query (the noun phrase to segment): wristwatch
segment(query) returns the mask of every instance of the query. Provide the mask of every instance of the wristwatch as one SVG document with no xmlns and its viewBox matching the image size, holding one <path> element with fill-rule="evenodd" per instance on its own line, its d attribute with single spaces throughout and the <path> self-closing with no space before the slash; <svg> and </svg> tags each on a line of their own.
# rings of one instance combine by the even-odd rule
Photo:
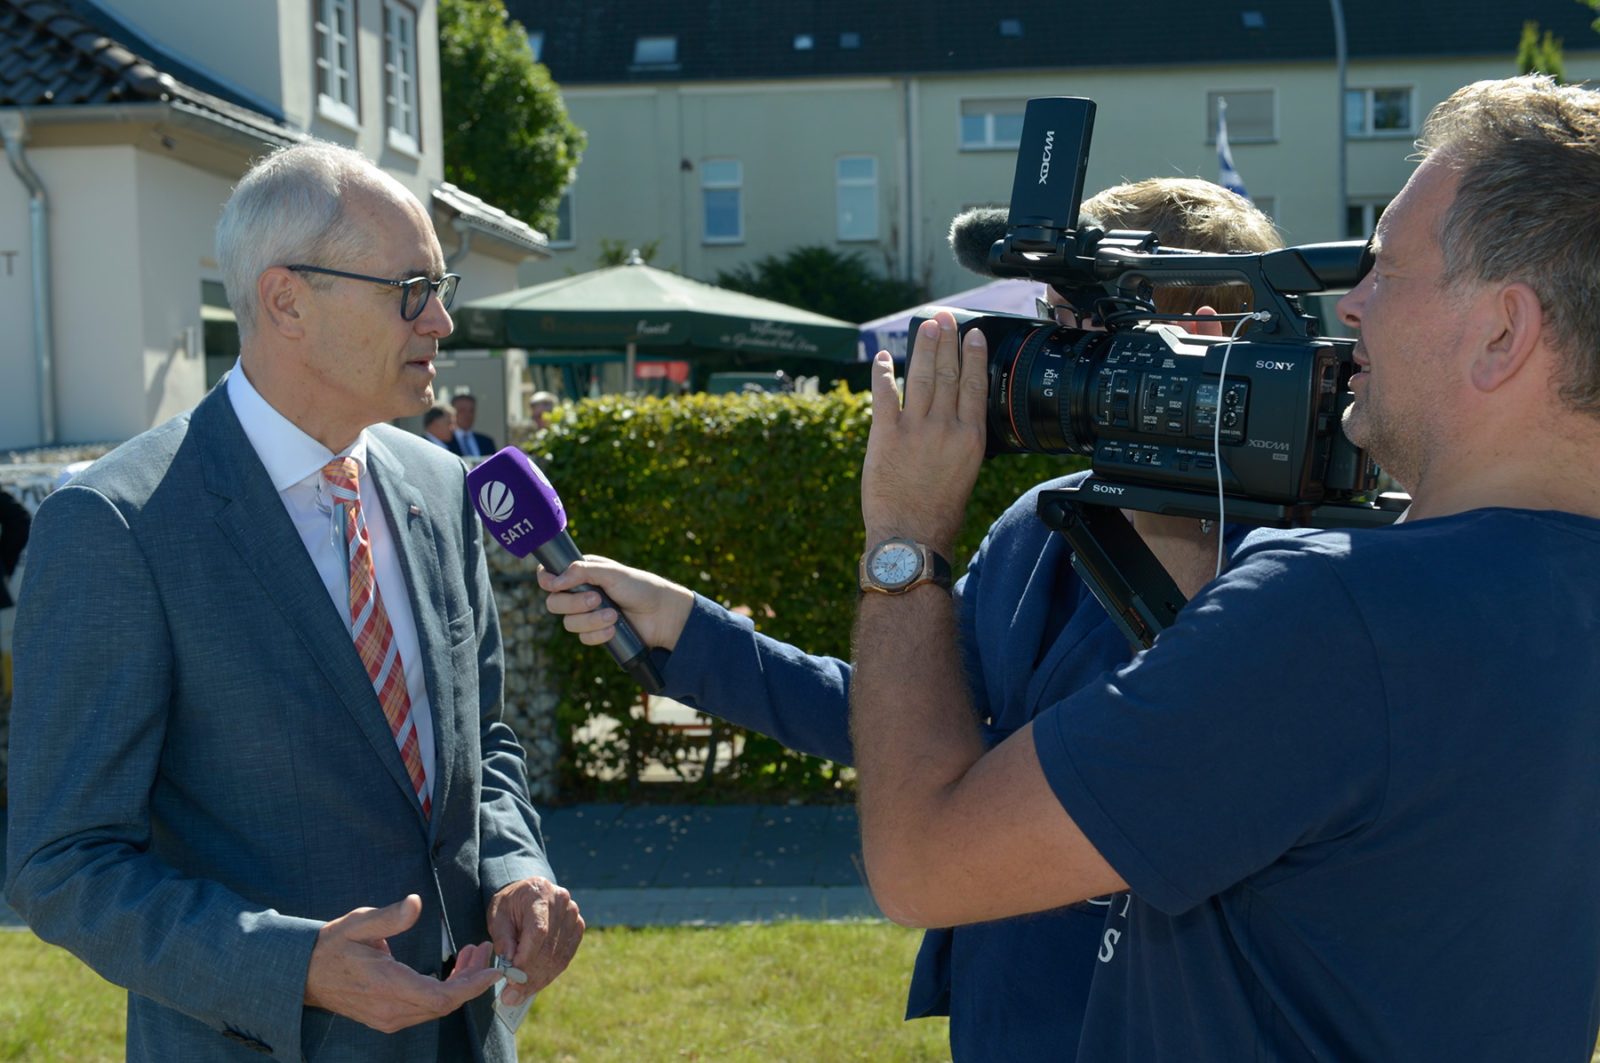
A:
<svg viewBox="0 0 1600 1063">
<path fill-rule="evenodd" d="M 863 593 L 870 591 L 889 594 L 901 594 L 923 584 L 932 583 L 949 591 L 952 584 L 950 563 L 924 544 L 903 538 L 891 538 L 874 545 L 862 556 L 859 567 L 859 587 Z"/>
</svg>

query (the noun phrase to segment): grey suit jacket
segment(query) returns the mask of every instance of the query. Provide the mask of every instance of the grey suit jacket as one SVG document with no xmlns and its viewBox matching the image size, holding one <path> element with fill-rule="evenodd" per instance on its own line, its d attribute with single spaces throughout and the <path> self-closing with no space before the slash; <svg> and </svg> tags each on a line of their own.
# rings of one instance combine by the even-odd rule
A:
<svg viewBox="0 0 1600 1063">
<path fill-rule="evenodd" d="M 321 923 L 361 906 L 383 906 L 414 892 L 424 899 L 418 924 L 389 942 L 396 957 L 420 972 L 439 972 L 442 921 L 457 947 L 486 939 L 486 903 L 501 886 L 531 875 L 553 878 L 527 791 L 520 744 L 500 718 L 504 661 L 480 532 L 459 460 L 419 437 L 380 424 L 369 431 L 369 471 L 393 530 L 419 630 L 438 749 L 432 819 L 424 818 L 364 665 L 220 385 L 193 410 L 127 443 L 45 500 L 38 513 L 15 628 L 6 896 L 41 937 L 69 948 L 109 980 L 129 988 L 128 1059 L 170 1063 L 275 1057 L 314 1060 L 516 1059 L 486 995 L 466 1008 L 467 1043 L 440 1053 L 437 1023 L 388 1036 L 302 1004 L 308 959 Z"/>
</svg>

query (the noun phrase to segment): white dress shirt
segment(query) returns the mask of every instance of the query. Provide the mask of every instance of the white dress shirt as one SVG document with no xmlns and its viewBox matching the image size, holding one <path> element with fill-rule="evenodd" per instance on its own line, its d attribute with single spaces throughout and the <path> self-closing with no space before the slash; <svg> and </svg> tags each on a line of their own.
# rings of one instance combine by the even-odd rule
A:
<svg viewBox="0 0 1600 1063">
<path fill-rule="evenodd" d="M 431 795 L 435 776 L 435 739 L 418 634 L 412 605 L 387 516 L 367 473 L 365 430 L 342 454 L 334 454 L 279 413 L 255 390 L 237 361 L 227 380 L 228 398 L 248 438 L 264 465 L 347 630 L 350 626 L 349 568 L 342 528 L 335 528 L 334 512 L 321 469 L 336 457 L 353 457 L 359 466 L 358 490 L 369 536 L 379 594 L 388 617 L 405 676 L 425 777 L 424 793 Z"/>
</svg>

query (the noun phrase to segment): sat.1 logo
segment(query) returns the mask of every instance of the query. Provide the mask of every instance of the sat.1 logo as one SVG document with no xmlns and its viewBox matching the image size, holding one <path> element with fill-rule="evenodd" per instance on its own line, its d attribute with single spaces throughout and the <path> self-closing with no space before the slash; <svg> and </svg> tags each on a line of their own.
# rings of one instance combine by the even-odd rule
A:
<svg viewBox="0 0 1600 1063">
<path fill-rule="evenodd" d="M 478 500 L 480 510 L 490 519 L 496 522 L 503 522 L 512 514 L 515 503 L 513 492 L 501 481 L 489 481 L 480 490 Z"/>
</svg>

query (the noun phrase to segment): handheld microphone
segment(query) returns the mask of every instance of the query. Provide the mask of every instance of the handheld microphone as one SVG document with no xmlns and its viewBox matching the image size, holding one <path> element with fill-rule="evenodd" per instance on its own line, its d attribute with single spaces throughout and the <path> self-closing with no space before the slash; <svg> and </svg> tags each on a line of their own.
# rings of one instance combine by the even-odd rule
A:
<svg viewBox="0 0 1600 1063">
<path fill-rule="evenodd" d="M 519 449 L 509 445 L 466 472 L 467 485 L 480 516 L 502 546 L 519 558 L 532 553 L 551 573 L 560 574 L 570 564 L 583 556 L 566 530 L 567 520 L 560 498 L 542 471 Z M 619 608 L 615 635 L 605 645 L 613 659 L 649 693 L 660 693 L 665 685 L 646 648 Z M 603 607 L 617 608 L 601 588 L 585 584 L 573 589 L 599 592 Z"/>
</svg>

